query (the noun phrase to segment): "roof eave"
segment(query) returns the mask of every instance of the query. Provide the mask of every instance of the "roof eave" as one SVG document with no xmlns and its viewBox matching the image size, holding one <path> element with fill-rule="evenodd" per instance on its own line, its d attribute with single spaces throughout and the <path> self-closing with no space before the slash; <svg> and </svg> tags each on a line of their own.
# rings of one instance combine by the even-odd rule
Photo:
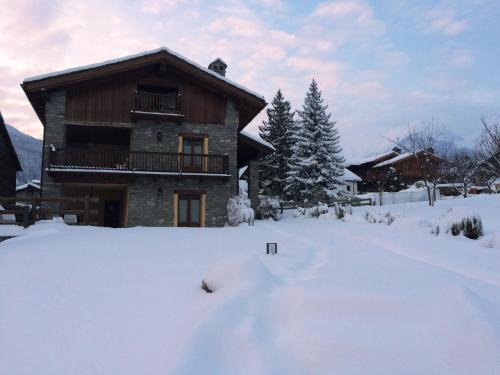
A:
<svg viewBox="0 0 500 375">
<path fill-rule="evenodd" d="M 264 97 L 228 79 L 206 69 L 200 65 L 165 48 L 162 48 L 145 53 L 133 55 L 120 59 L 112 60 L 98 64 L 89 65 L 54 73 L 50 75 L 28 78 L 24 80 L 21 86 L 43 125 L 44 117 L 35 104 L 32 94 L 43 89 L 49 90 L 74 84 L 91 79 L 140 68 L 164 60 L 172 66 L 195 78 L 206 81 L 210 85 L 239 100 L 249 111 L 248 115 L 249 119 L 240 125 L 240 130 L 253 120 L 267 105 Z"/>
</svg>

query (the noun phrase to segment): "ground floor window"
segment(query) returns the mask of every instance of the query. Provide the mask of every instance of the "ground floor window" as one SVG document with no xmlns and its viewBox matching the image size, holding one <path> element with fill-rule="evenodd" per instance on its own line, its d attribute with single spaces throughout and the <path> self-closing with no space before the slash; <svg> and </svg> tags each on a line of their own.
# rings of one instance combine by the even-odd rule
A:
<svg viewBox="0 0 500 375">
<path fill-rule="evenodd" d="M 200 226 L 200 207 L 201 195 L 189 195 L 179 194 L 178 218 L 178 222 L 179 226 L 186 226 L 191 227 L 195 226 Z"/>
<path fill-rule="evenodd" d="M 174 194 L 174 225 L 184 227 L 199 227 L 205 225 L 205 193 L 186 193 L 180 192 Z"/>
</svg>

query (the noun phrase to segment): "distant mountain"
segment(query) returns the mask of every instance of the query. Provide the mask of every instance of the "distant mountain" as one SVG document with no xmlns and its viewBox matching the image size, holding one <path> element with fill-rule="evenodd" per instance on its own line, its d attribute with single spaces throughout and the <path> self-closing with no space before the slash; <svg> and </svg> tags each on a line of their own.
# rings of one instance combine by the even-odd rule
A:
<svg viewBox="0 0 500 375">
<path fill-rule="evenodd" d="M 16 184 L 18 185 L 26 183 L 34 179 L 40 179 L 42 158 L 42 141 L 24 133 L 9 125 L 6 125 L 7 130 L 11 139 L 19 159 L 23 170 L 17 173 L 16 180 Z"/>
</svg>

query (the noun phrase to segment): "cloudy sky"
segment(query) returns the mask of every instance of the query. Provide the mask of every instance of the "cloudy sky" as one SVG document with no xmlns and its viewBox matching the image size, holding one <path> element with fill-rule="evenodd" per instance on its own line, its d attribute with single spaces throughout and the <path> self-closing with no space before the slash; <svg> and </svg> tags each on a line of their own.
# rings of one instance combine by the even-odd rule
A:
<svg viewBox="0 0 500 375">
<path fill-rule="evenodd" d="M 264 95 L 269 102 L 279 87 L 296 108 L 300 108 L 308 84 L 313 77 L 317 79 L 333 117 L 337 122 L 346 156 L 354 158 L 383 148 L 384 138 L 401 136 L 409 124 L 419 124 L 433 119 L 463 139 L 463 144 L 471 144 L 479 129 L 479 117 L 499 118 L 500 110 L 500 0 L 470 0 L 443 1 L 377 0 L 298 1 L 266 0 L 152 0 L 148 1 L 90 0 L 80 1 L 0 0 L 0 108 L 7 122 L 32 135 L 41 137 L 42 128 L 19 86 L 25 77 L 100 61 L 162 46 L 166 46 L 204 65 L 220 55 L 228 64 L 228 77 Z M 262 114 L 248 128 L 254 132 L 263 118 Z"/>
</svg>

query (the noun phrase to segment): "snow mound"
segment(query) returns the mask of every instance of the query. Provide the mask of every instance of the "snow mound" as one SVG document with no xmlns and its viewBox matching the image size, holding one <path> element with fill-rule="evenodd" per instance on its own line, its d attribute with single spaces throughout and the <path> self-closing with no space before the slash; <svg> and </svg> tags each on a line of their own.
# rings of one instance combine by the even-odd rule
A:
<svg viewBox="0 0 500 375">
<path fill-rule="evenodd" d="M 458 206 L 459 207 L 452 207 L 443 215 L 432 229 L 430 232 L 437 235 L 441 233 L 452 234 L 457 235 L 456 233 L 452 233 L 457 229 L 454 229 L 456 225 L 462 223 L 463 219 L 470 218 L 479 217 L 477 214 L 466 208 Z"/>
<path fill-rule="evenodd" d="M 1 215 L 0 216 L 0 222 L 2 222 L 7 223 L 7 222 L 11 223 L 15 223 L 16 221 L 15 215 L 11 214 L 3 214 Z M 0 206 L 0 210 L 5 210 L 5 209 L 1 204 Z"/>
<path fill-rule="evenodd" d="M 491 235 L 486 237 L 482 242 L 482 245 L 488 248 L 493 248 L 500 249 L 500 231 L 499 233 L 495 233 Z"/>
<path fill-rule="evenodd" d="M 229 290 L 240 289 L 247 289 L 257 287 L 265 287 L 274 283 L 274 278 L 257 256 L 233 256 L 222 259 L 216 263 L 203 279 L 207 286 L 213 293 L 225 289 Z"/>
<path fill-rule="evenodd" d="M 229 226 L 238 226 L 239 224 L 247 222 L 248 224 L 253 225 L 255 216 L 254 210 L 251 208 L 251 204 L 250 200 L 245 195 L 241 194 L 236 196 L 229 199 L 227 204 L 228 222 Z"/>
</svg>

